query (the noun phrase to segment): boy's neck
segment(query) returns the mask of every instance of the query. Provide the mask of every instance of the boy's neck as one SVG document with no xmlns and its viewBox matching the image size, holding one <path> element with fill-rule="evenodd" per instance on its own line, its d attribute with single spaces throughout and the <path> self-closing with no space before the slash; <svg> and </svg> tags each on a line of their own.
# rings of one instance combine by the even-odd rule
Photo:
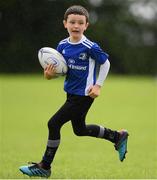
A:
<svg viewBox="0 0 157 180">
<path fill-rule="evenodd" d="M 85 37 L 83 34 L 80 39 L 74 39 L 71 37 L 69 37 L 69 42 L 73 44 L 74 43 L 75 44 L 76 42 L 76 44 L 82 41 Z"/>
</svg>

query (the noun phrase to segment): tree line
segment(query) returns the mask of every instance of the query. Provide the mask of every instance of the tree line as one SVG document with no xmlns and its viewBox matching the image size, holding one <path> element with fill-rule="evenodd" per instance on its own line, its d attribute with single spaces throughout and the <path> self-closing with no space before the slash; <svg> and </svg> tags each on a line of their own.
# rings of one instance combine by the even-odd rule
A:
<svg viewBox="0 0 157 180">
<path fill-rule="evenodd" d="M 131 8 L 141 2 L 139 0 L 135 1 L 123 0 L 102 0 L 97 1 L 91 0 L 37 0 L 39 1 L 31 0 L 6 0 L 4 1 L 0 1 L 0 73 L 29 73 L 40 72 L 41 68 L 39 64 L 37 55 L 38 51 L 41 47 L 51 47 L 56 48 L 59 41 L 68 36 L 66 31 L 63 26 L 63 16 L 66 9 L 70 6 L 76 4 L 82 5 L 87 8 L 90 14 L 90 25 L 85 35 L 90 39 L 98 43 L 102 48 L 106 52 L 110 55 L 109 59 L 111 63 L 111 70 L 113 73 L 128 74 L 142 74 L 155 75 L 157 67 L 156 55 L 157 39 L 157 28 L 156 19 L 144 20 L 142 17 L 134 15 Z M 157 2 L 154 0 L 155 5 L 157 6 Z M 146 0 L 145 3 L 149 3 Z"/>
</svg>

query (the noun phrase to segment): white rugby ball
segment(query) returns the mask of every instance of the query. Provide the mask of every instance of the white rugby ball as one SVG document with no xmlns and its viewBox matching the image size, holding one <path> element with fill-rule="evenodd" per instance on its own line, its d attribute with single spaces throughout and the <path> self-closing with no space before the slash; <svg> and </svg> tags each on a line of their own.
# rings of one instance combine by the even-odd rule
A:
<svg viewBox="0 0 157 180">
<path fill-rule="evenodd" d="M 52 48 L 48 47 L 45 47 L 41 48 L 38 52 L 38 58 L 41 65 L 44 69 L 50 64 L 54 64 L 56 69 L 56 74 L 58 74 L 63 75 L 67 73 L 68 68 L 65 60 L 63 56 L 56 50 Z"/>
</svg>

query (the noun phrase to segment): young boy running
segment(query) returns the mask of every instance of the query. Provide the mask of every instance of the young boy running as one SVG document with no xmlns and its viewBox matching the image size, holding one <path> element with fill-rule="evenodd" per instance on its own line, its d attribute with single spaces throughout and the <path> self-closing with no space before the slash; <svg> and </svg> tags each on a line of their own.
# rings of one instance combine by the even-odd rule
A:
<svg viewBox="0 0 157 180">
<path fill-rule="evenodd" d="M 128 132 L 125 130 L 118 131 L 114 131 L 105 127 L 99 125 L 91 124 L 86 125 L 85 119 L 88 111 L 92 104 L 95 98 L 100 95 L 100 90 L 107 76 L 109 70 L 110 64 L 108 59 L 108 55 L 104 52 L 102 50 L 96 43 L 91 41 L 84 36 L 84 33 L 88 26 L 89 16 L 88 12 L 83 6 L 74 5 L 67 9 L 64 15 L 64 19 L 63 23 L 69 34 L 69 37 L 61 41 L 58 45 L 57 49 L 64 57 L 67 63 L 68 67 L 68 72 L 65 79 L 64 85 L 64 89 L 67 94 L 67 98 L 65 102 L 61 108 L 52 116 L 48 123 L 49 134 L 48 139 L 46 150 L 40 163 L 32 163 L 31 165 L 21 166 L 20 169 L 21 172 L 29 176 L 48 177 L 51 175 L 51 165 L 61 140 L 61 136 L 60 132 L 61 128 L 66 122 L 71 121 L 72 126 L 74 133 L 78 136 L 88 136 L 105 139 L 110 141 L 114 144 L 115 148 L 118 152 L 120 161 L 124 160 L 127 149 Z M 48 65 L 44 71 L 44 75 L 46 79 L 52 79 L 55 75 L 55 67 L 52 65 Z M 96 74 L 96 68 L 99 69 L 97 77 Z"/>
</svg>

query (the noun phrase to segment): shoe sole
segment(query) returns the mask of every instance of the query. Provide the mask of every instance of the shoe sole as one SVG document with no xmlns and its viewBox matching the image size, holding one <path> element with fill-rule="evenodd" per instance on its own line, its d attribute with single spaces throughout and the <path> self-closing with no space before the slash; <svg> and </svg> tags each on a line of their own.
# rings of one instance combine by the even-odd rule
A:
<svg viewBox="0 0 157 180">
<path fill-rule="evenodd" d="M 124 154 L 122 159 L 119 160 L 122 162 L 123 162 L 123 161 L 126 157 L 125 156 L 128 151 L 127 152 L 127 148 Z M 126 140 L 127 142 L 127 137 Z"/>
<path fill-rule="evenodd" d="M 37 177 L 44 178 L 48 179 L 50 176 L 51 175 L 47 176 L 34 176 L 36 175 L 32 176 L 34 175 L 29 175 L 21 170 L 22 169 L 19 169 L 23 174 L 28 176 L 31 177 Z"/>
</svg>

